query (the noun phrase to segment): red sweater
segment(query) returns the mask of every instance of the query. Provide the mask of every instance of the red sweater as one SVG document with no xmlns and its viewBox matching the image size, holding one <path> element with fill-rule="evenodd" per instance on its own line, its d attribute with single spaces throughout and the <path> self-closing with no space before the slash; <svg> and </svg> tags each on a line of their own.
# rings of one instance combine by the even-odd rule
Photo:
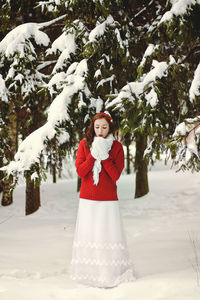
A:
<svg viewBox="0 0 200 300">
<path fill-rule="evenodd" d="M 117 191 L 117 187 L 116 182 L 119 178 L 124 167 L 124 155 L 123 148 L 120 142 L 114 140 L 112 147 L 109 153 L 109 157 L 106 159 L 101 161 L 102 167 L 101 171 L 99 175 L 99 182 L 97 186 L 94 184 L 93 177 L 93 169 L 95 158 L 90 154 L 90 149 L 86 148 L 85 143 L 85 138 L 80 142 L 75 163 L 78 176 L 82 178 L 82 181 L 80 193 L 80 198 L 83 198 L 93 200 L 118 200 Z"/>
</svg>

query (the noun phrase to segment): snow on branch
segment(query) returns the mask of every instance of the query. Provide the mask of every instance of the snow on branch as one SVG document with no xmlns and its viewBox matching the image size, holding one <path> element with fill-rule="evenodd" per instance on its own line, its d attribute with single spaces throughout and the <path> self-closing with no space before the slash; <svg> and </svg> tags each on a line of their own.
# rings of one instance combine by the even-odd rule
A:
<svg viewBox="0 0 200 300">
<path fill-rule="evenodd" d="M 106 82 L 110 82 L 110 86 L 112 87 L 112 83 L 115 79 L 115 75 L 114 74 L 112 75 L 108 78 L 100 80 L 97 85 L 97 88 L 99 88 L 99 87 L 104 85 Z"/>
<path fill-rule="evenodd" d="M 0 43 L 0 53 L 5 54 L 6 57 L 12 56 L 17 52 L 22 53 L 19 55 L 23 55 L 24 51 L 23 50 L 25 46 L 25 41 L 33 37 L 36 43 L 36 44 L 46 46 L 49 44 L 50 40 L 48 36 L 43 32 L 39 30 L 40 28 L 40 24 L 34 23 L 26 23 L 18 26 L 8 33 Z"/>
<path fill-rule="evenodd" d="M 64 16 L 59 17 L 51 21 L 42 23 L 28 23 L 22 24 L 18 26 L 8 33 L 0 43 L 0 53 L 5 54 L 6 57 L 10 57 L 8 56 L 13 55 L 17 52 L 23 53 L 23 49 L 26 41 L 27 40 L 33 37 L 36 43 L 36 44 L 46 46 L 50 43 L 50 40 L 47 34 L 41 31 L 41 29 L 45 28 L 62 19 L 65 18 L 65 14 Z"/>
<path fill-rule="evenodd" d="M 113 106 L 117 105 L 115 106 L 119 107 L 124 99 L 128 99 L 133 102 L 135 98 L 133 96 L 134 94 L 137 98 L 138 97 L 143 93 L 145 92 L 147 87 L 151 87 L 152 88 L 150 92 L 146 95 L 147 97 L 147 101 L 153 106 L 155 106 L 157 102 L 157 95 L 153 88 L 153 84 L 154 84 L 157 78 L 161 78 L 166 75 L 167 67 L 168 69 L 168 64 L 165 62 L 159 62 L 154 60 L 152 64 L 152 68 L 149 73 L 148 73 L 141 78 L 140 81 L 136 82 L 131 82 L 122 88 L 118 96 L 113 100 L 109 103 L 107 104 L 106 108 Z"/>
<path fill-rule="evenodd" d="M 87 29 L 83 23 L 80 20 L 76 19 L 70 24 L 70 26 L 66 28 L 63 28 L 63 32 L 52 44 L 50 48 L 46 50 L 46 55 L 56 54 L 60 55 L 52 71 L 52 74 L 54 74 L 58 71 L 60 71 L 64 69 L 69 65 L 72 54 L 75 55 L 78 48 L 78 43 L 77 38 L 79 41 L 82 37 L 83 44 L 88 38 L 88 34 Z"/>
<path fill-rule="evenodd" d="M 147 57 L 151 56 L 153 52 L 157 49 L 158 49 L 158 47 L 160 46 L 156 45 L 150 43 L 147 48 L 140 63 L 139 67 L 143 66 L 145 64 Z"/>
<path fill-rule="evenodd" d="M 187 165 L 193 156 L 196 156 L 199 160 L 199 153 L 198 148 L 200 140 L 200 116 L 199 116 L 195 118 L 189 118 L 187 119 L 183 122 L 178 125 L 175 130 L 173 135 L 173 139 L 176 143 L 177 139 L 179 142 L 177 154 L 177 161 L 179 162 L 180 166 L 185 165 Z"/>
<path fill-rule="evenodd" d="M 61 53 L 55 66 L 52 72 L 53 75 L 57 70 L 62 68 L 64 61 L 69 59 L 71 54 L 76 52 L 77 46 L 75 40 L 75 31 L 74 29 L 72 33 L 63 32 L 53 43 L 51 47 L 52 48 L 47 49 L 46 54 L 49 55 L 53 53 L 55 53 L 59 50 Z"/>
<path fill-rule="evenodd" d="M 53 60 L 49 61 L 41 62 L 37 67 L 38 72 L 39 71 L 48 67 L 51 65 L 56 63 L 58 61 L 56 60 Z"/>
<path fill-rule="evenodd" d="M 88 69 L 87 64 L 87 60 L 83 58 L 76 66 L 73 73 L 69 74 L 66 78 L 67 83 L 61 93 L 56 97 L 52 103 L 49 108 L 48 115 L 48 119 L 45 125 L 33 132 L 20 144 L 17 152 L 15 156 L 13 161 L 11 161 L 9 165 L 3 167 L 1 170 L 5 171 L 9 174 L 17 172 L 22 172 L 30 169 L 31 165 L 39 161 L 40 156 L 45 150 L 45 142 L 47 139 L 51 139 L 56 135 L 56 131 L 55 127 L 60 125 L 64 120 L 69 120 L 69 116 L 67 110 L 68 105 L 71 101 L 71 97 L 75 94 L 81 91 L 88 95 L 89 91 L 87 86 L 85 82 L 85 77 L 87 73 Z"/>
<path fill-rule="evenodd" d="M 194 74 L 194 78 L 193 78 L 191 86 L 189 92 L 189 97 L 191 102 L 193 102 L 195 98 L 195 96 L 199 96 L 200 94 L 199 87 L 200 89 L 200 64 L 199 64 L 196 69 Z"/>
<path fill-rule="evenodd" d="M 1 74 L 0 75 L 0 97 L 4 102 L 8 102 L 8 91 L 6 87 L 5 82 Z"/>
<path fill-rule="evenodd" d="M 155 0 L 151 0 L 146 6 L 145 4 L 145 7 L 141 9 L 138 13 L 137 12 L 131 20 L 132 21 L 142 14 L 144 13 L 142 12 L 145 12 L 147 10 L 150 5 L 151 7 L 151 5 L 154 1 Z"/>
<path fill-rule="evenodd" d="M 106 20 L 101 23 L 99 20 L 97 21 L 96 26 L 89 34 L 88 41 L 86 45 L 92 43 L 96 43 L 99 38 L 104 36 L 108 28 L 109 27 L 115 37 L 117 41 L 117 43 L 121 49 L 125 49 L 127 45 L 127 41 L 122 39 L 121 34 L 120 36 L 119 23 L 116 21 L 115 21 L 111 15 L 109 15 Z M 128 56 L 128 51 L 127 54 Z M 116 46 L 117 48 L 117 45 Z"/>
<path fill-rule="evenodd" d="M 35 7 L 41 7 L 41 10 L 44 11 L 44 7 L 45 9 L 46 7 L 49 12 L 56 11 L 58 6 L 60 6 L 62 2 L 60 1 L 62 0 L 49 0 L 47 1 L 39 1 L 37 6 Z"/>
<path fill-rule="evenodd" d="M 47 22 L 42 23 L 38 23 L 39 28 L 42 29 L 43 29 L 50 26 L 55 23 L 65 18 L 66 16 L 67 15 L 63 15 L 59 17 Z"/>
<path fill-rule="evenodd" d="M 106 25 L 107 26 L 115 22 L 114 21 L 114 20 L 112 16 L 110 15 L 109 15 L 106 20 L 102 23 L 97 25 L 90 33 L 89 36 L 89 42 L 94 42 L 96 39 L 97 38 L 103 35 L 106 29 Z"/>
<path fill-rule="evenodd" d="M 159 23 L 160 24 L 167 21 L 169 21 L 173 18 L 174 14 L 175 16 L 184 15 L 191 6 L 196 4 L 200 4 L 200 0 L 180 0 L 174 1 L 171 0 L 172 3 L 173 1 L 172 5 L 171 9 L 164 14 Z"/>
</svg>

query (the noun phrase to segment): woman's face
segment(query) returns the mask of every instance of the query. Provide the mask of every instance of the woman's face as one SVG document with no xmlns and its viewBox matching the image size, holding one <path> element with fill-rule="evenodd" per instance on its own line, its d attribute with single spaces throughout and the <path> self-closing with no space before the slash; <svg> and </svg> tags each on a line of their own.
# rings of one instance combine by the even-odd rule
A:
<svg viewBox="0 0 200 300">
<path fill-rule="evenodd" d="M 96 136 L 103 137 L 103 138 L 107 137 L 110 127 L 109 129 L 109 124 L 106 119 L 103 118 L 95 120 L 94 125 L 94 129 Z"/>
</svg>

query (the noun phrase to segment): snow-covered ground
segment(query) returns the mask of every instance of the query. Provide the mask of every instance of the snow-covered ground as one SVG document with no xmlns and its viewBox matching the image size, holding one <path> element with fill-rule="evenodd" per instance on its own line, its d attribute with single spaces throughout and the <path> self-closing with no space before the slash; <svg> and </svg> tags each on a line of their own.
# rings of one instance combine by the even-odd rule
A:
<svg viewBox="0 0 200 300">
<path fill-rule="evenodd" d="M 24 216 L 25 194 L 23 185 L 16 188 L 14 195 L 14 204 L 9 207 L 0 207 L 0 300 L 7 300 L 67 300 L 94 300 L 114 299 L 155 300 L 195 300 L 200 299 L 200 290 L 198 286 L 195 258 L 200 264 L 200 178 L 198 173 L 182 172 L 177 173 L 159 162 L 149 174 L 150 193 L 144 197 L 134 200 L 134 175 L 122 175 L 118 183 L 118 190 L 120 205 L 130 253 L 138 277 L 135 282 L 125 283 L 111 289 L 107 289 L 88 287 L 72 282 L 68 273 L 71 255 L 72 243 L 78 205 L 78 193 L 76 193 L 76 179 L 60 180 L 56 185 L 48 182 L 41 185 L 41 197 L 42 207 L 35 213 L 29 216 Z M 191 240 L 195 241 L 193 247 Z"/>
</svg>

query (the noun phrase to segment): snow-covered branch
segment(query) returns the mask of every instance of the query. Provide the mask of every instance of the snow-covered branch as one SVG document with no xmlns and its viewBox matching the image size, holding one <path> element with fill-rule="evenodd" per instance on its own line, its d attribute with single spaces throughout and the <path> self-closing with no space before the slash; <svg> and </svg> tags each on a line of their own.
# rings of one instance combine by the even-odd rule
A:
<svg viewBox="0 0 200 300">
<path fill-rule="evenodd" d="M 62 16 L 48 22 L 40 23 L 28 23 L 22 24 L 18 26 L 8 33 L 0 43 L 0 53 L 4 53 L 8 58 L 11 54 L 12 55 L 18 51 L 22 57 L 24 53 L 23 48 L 24 50 L 24 47 L 25 41 L 33 37 L 36 43 L 36 44 L 46 46 L 50 43 L 50 40 L 47 34 L 41 31 L 41 29 L 43 29 L 55 23 L 60 20 L 65 18 L 65 15 Z"/>
<path fill-rule="evenodd" d="M 0 75 L 0 97 L 4 102 L 8 102 L 8 91 L 5 84 L 5 80 L 3 78 L 1 74 Z"/>
<path fill-rule="evenodd" d="M 150 7 L 152 3 L 153 5 L 154 0 L 152 0 L 146 5 L 144 5 L 146 6 L 142 8 L 139 12 L 135 14 L 133 18 L 130 20 L 132 21 L 142 14 L 144 13 L 142 12 L 145 12 L 149 7 L 149 5 Z"/>
<path fill-rule="evenodd" d="M 109 103 L 108 103 L 106 107 L 108 108 L 114 106 L 120 107 L 121 103 L 122 103 L 123 99 L 128 99 L 133 102 L 135 98 L 133 96 L 139 97 L 147 88 L 151 87 L 151 91 L 146 95 L 147 97 L 147 101 L 153 106 L 155 106 L 157 102 L 157 95 L 153 89 L 153 85 L 157 78 L 161 78 L 167 74 L 166 71 L 167 73 L 168 64 L 165 62 L 159 62 L 154 60 L 152 66 L 153 67 L 150 71 L 150 72 L 145 75 L 137 82 L 131 82 L 122 88 L 118 96 L 113 100 Z"/>
<path fill-rule="evenodd" d="M 195 96 L 199 96 L 200 94 L 200 90 L 199 92 L 200 86 L 200 64 L 199 64 L 196 69 L 194 73 L 194 77 L 192 81 L 192 82 L 189 92 L 190 101 L 193 102 L 195 98 Z"/>
<path fill-rule="evenodd" d="M 66 16 L 67 15 L 63 15 L 59 17 L 47 22 L 39 23 L 38 24 L 39 28 L 42 29 L 43 29 L 50 26 L 55 23 L 65 18 Z"/>
<path fill-rule="evenodd" d="M 6 57 L 13 56 L 15 52 L 19 52 L 21 57 L 25 55 L 24 54 L 25 43 L 27 39 L 34 38 L 36 44 L 46 46 L 49 44 L 50 40 L 46 33 L 40 31 L 40 24 L 34 23 L 27 23 L 20 25 L 15 28 L 6 35 L 4 39 L 0 42 L 0 52 L 1 54 L 5 54 Z"/>
<path fill-rule="evenodd" d="M 1 169 L 5 171 L 9 174 L 13 172 L 22 172 L 26 170 L 30 169 L 31 165 L 37 162 L 39 162 L 39 158 L 42 152 L 45 151 L 45 141 L 48 139 L 52 139 L 56 134 L 55 127 L 60 125 L 64 121 L 69 119 L 67 107 L 71 101 L 71 97 L 76 93 L 80 91 L 85 93 L 89 97 L 89 91 L 85 82 L 85 77 L 87 73 L 87 62 L 85 58 L 79 63 L 77 64 L 74 70 L 73 74 L 69 74 L 66 78 L 67 83 L 64 88 L 62 92 L 56 97 L 52 103 L 49 108 L 48 115 L 48 119 L 45 125 L 44 125 L 32 133 L 20 144 L 14 160 L 8 165 Z"/>
<path fill-rule="evenodd" d="M 145 64 L 147 57 L 151 56 L 153 52 L 157 49 L 158 49 L 158 45 L 155 45 L 150 43 L 145 51 L 145 52 L 141 61 L 139 67 L 141 67 Z"/>
<path fill-rule="evenodd" d="M 51 47 L 52 48 L 47 49 L 46 54 L 49 55 L 53 53 L 55 53 L 59 50 L 61 53 L 54 68 L 52 72 L 54 74 L 58 69 L 62 69 L 64 62 L 64 60 L 68 60 L 69 59 L 71 54 L 76 52 L 77 46 L 75 40 L 75 30 L 73 30 L 73 33 L 71 33 L 63 32 L 53 43 Z"/>
<path fill-rule="evenodd" d="M 112 86 L 112 82 L 115 78 L 115 75 L 114 74 L 108 78 L 100 80 L 97 85 L 97 88 L 104 85 L 106 82 L 110 82 L 110 86 Z"/>
<path fill-rule="evenodd" d="M 48 67 L 53 64 L 56 64 L 57 60 L 50 60 L 52 61 L 39 62 L 37 63 L 41 63 L 37 66 L 37 70 L 39 71 L 43 69 Z"/>
<path fill-rule="evenodd" d="M 196 4 L 200 4 L 200 0 L 181 0 L 173 1 L 171 0 L 172 4 L 172 5 L 171 9 L 164 14 L 159 23 L 160 24 L 164 22 L 169 21 L 174 17 L 172 16 L 177 16 L 184 15 L 187 11 L 187 10 L 191 8 L 191 6 Z"/>
<path fill-rule="evenodd" d="M 47 1 L 39 1 L 37 7 L 41 7 L 41 10 L 44 11 L 44 7 L 45 9 L 46 7 L 49 12 L 56 11 L 58 6 L 62 5 L 61 4 L 61 0 L 49 0 Z"/>
<path fill-rule="evenodd" d="M 105 31 L 107 26 L 115 22 L 114 21 L 113 16 L 109 15 L 106 20 L 102 23 L 98 24 L 100 25 L 96 24 L 98 25 L 90 32 L 89 37 L 89 42 L 94 42 L 96 39 L 97 38 L 103 35 Z"/>
<path fill-rule="evenodd" d="M 200 116 L 199 116 L 195 118 L 189 118 L 187 119 L 183 122 L 178 125 L 175 130 L 173 136 L 175 143 L 178 139 L 179 140 L 178 151 L 177 149 L 176 159 L 180 166 L 187 166 L 193 156 L 196 156 L 199 160 L 199 154 L 200 132 Z"/>
</svg>

